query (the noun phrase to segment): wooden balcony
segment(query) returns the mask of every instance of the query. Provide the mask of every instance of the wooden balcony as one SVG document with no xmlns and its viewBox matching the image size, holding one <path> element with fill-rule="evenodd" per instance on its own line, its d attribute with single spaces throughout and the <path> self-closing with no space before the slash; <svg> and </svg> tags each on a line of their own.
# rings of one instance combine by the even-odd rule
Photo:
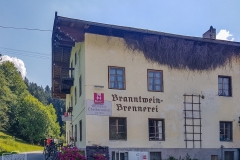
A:
<svg viewBox="0 0 240 160">
<path fill-rule="evenodd" d="M 65 85 L 72 86 L 73 86 L 74 80 L 74 78 L 72 77 L 62 77 L 61 79 L 61 83 Z"/>
<path fill-rule="evenodd" d="M 61 91 L 60 89 L 61 93 L 67 94 L 70 94 L 70 92 L 72 85 L 70 85 L 62 84 L 61 87 Z"/>
</svg>

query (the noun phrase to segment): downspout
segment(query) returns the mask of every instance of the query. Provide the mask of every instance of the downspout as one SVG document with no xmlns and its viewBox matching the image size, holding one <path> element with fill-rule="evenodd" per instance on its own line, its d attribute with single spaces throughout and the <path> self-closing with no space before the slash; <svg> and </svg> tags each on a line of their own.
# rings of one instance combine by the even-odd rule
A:
<svg viewBox="0 0 240 160">
<path fill-rule="evenodd" d="M 221 146 L 221 160 L 223 160 L 223 150 L 224 146 L 222 144 Z"/>
<path fill-rule="evenodd" d="M 71 114 L 71 126 L 72 134 L 72 139 L 74 134 L 73 133 L 73 125 L 72 121 L 73 123 L 72 118 L 72 111 Z M 74 146 L 75 144 L 75 136 L 74 138 Z"/>
<path fill-rule="evenodd" d="M 238 160 L 240 160 L 240 149 L 236 149 L 238 150 Z"/>
</svg>

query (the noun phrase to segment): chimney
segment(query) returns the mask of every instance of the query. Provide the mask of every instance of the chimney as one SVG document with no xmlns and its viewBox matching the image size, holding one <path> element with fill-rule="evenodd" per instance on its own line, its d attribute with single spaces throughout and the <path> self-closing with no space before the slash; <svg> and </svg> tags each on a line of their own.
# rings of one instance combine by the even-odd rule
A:
<svg viewBox="0 0 240 160">
<path fill-rule="evenodd" d="M 216 29 L 211 26 L 210 25 L 210 29 L 203 34 L 203 38 L 214 39 L 216 39 Z"/>
</svg>

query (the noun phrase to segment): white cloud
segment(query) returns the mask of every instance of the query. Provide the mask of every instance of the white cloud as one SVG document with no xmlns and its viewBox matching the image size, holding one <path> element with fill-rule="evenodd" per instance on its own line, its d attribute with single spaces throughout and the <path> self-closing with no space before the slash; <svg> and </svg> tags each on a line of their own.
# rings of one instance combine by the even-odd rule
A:
<svg viewBox="0 0 240 160">
<path fill-rule="evenodd" d="M 7 61 L 9 61 L 13 63 L 14 65 L 18 70 L 19 72 L 20 70 L 23 80 L 25 78 L 27 73 L 26 70 L 24 63 L 22 60 L 15 57 L 11 57 L 7 55 L 3 55 L 5 56 L 2 56 L 2 62 Z"/>
<path fill-rule="evenodd" d="M 222 31 L 221 29 L 217 35 L 216 34 L 216 39 L 224 40 L 233 41 L 234 39 L 233 35 L 232 34 L 231 35 L 229 31 L 222 29 Z"/>
</svg>

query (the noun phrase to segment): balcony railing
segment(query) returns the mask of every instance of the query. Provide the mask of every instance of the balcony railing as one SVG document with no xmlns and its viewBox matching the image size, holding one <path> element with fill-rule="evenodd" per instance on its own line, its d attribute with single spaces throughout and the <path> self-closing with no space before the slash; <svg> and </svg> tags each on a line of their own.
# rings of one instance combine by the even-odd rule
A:
<svg viewBox="0 0 240 160">
<path fill-rule="evenodd" d="M 69 71 L 70 69 L 71 73 L 70 76 L 66 76 L 66 74 L 62 76 L 61 77 L 61 92 L 66 94 L 70 94 L 71 87 L 73 86 L 74 82 L 73 72 L 74 68 L 63 68 Z"/>
</svg>

